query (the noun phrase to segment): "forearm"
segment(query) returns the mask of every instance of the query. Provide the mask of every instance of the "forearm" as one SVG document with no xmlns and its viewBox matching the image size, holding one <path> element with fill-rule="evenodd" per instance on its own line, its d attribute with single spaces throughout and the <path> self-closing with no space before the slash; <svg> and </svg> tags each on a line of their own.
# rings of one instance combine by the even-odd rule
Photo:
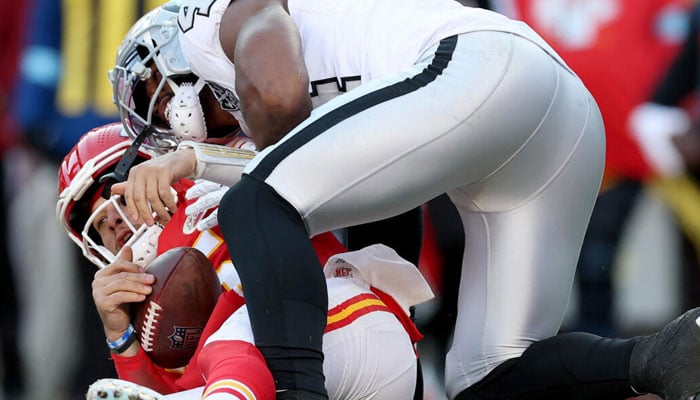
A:
<svg viewBox="0 0 700 400">
<path fill-rule="evenodd" d="M 160 393 L 167 394 L 182 390 L 176 386 L 175 381 L 180 375 L 175 373 L 167 372 L 164 368 L 157 367 L 137 343 L 136 352 L 133 356 L 117 355 L 113 355 L 114 364 L 119 378 L 142 385 L 146 386 Z"/>
<path fill-rule="evenodd" d="M 250 160 L 257 155 L 257 151 L 235 148 L 226 146 L 185 141 L 178 146 L 178 151 L 187 151 L 191 152 L 189 156 L 195 159 L 195 167 L 193 172 L 188 178 L 193 180 L 198 179 L 203 179 L 221 184 L 227 186 L 231 186 L 239 181 L 243 170 Z"/>
</svg>

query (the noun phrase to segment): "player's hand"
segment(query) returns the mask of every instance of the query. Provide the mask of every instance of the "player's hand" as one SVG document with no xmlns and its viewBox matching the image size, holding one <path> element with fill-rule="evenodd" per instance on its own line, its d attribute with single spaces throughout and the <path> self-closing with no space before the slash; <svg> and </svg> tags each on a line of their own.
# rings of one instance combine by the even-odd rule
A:
<svg viewBox="0 0 700 400">
<path fill-rule="evenodd" d="M 171 184 L 192 174 L 195 169 L 196 161 L 193 149 L 183 149 L 155 157 L 131 168 L 127 181 L 112 186 L 112 194 L 123 195 L 126 203 L 126 214 L 135 225 L 142 222 L 151 227 L 155 222 L 153 214 L 155 212 L 159 222 L 166 224 L 170 219 L 170 213 L 174 213 L 177 207 L 176 202 L 171 190 Z"/>
<path fill-rule="evenodd" d="M 221 199 L 230 187 L 202 179 L 195 181 L 194 185 L 186 192 L 186 199 L 197 199 L 194 203 L 190 204 L 185 210 L 186 216 L 199 216 L 203 215 L 210 209 L 218 207 Z M 199 231 L 204 231 L 218 225 L 217 213 L 219 209 L 214 209 L 207 217 L 199 219 L 196 226 Z"/>
<path fill-rule="evenodd" d="M 105 334 L 108 340 L 115 341 L 127 330 L 130 322 L 129 304 L 143 301 L 152 290 L 151 286 L 155 281 L 153 275 L 147 274 L 143 268 L 131 262 L 132 252 L 129 247 L 124 247 L 119 258 L 105 268 L 98 271 L 95 275 L 92 284 L 92 295 L 99 315 L 103 323 Z"/>
</svg>

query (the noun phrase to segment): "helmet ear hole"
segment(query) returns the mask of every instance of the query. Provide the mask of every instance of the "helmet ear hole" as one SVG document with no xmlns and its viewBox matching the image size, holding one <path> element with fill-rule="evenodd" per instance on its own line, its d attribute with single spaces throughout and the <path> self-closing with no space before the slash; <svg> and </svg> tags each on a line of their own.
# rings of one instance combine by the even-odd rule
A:
<svg viewBox="0 0 700 400">
<path fill-rule="evenodd" d="M 142 45 L 136 45 L 135 49 L 140 58 L 146 60 L 149 55 L 150 52 L 148 48 Z M 152 39 L 151 42 L 155 48 L 156 44 Z"/>
</svg>

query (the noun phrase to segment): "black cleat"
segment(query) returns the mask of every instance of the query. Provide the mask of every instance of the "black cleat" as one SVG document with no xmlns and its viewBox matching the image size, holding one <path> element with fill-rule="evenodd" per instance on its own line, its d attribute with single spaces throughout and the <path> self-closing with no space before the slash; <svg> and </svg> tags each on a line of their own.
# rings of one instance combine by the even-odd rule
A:
<svg viewBox="0 0 700 400">
<path fill-rule="evenodd" d="M 694 308 L 668 324 L 655 334 L 639 337 L 635 344 L 630 357 L 630 382 L 635 391 L 643 393 L 652 393 L 661 396 L 666 400 L 700 400 L 700 308 Z"/>
<path fill-rule="evenodd" d="M 276 400 L 326 400 L 329 398 L 318 393 L 302 390 L 278 390 L 276 393 Z"/>
</svg>

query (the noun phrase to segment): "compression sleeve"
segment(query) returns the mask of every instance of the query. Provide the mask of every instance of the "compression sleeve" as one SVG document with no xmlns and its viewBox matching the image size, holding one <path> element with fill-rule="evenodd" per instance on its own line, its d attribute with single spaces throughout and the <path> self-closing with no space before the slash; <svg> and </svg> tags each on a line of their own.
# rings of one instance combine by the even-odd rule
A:
<svg viewBox="0 0 700 400">
<path fill-rule="evenodd" d="M 139 345 L 138 353 L 134 356 L 127 357 L 114 354 L 112 355 L 116 370 L 119 378 L 145 386 L 162 394 L 166 394 L 173 393 L 180 390 L 174 382 L 180 377 L 180 373 L 170 372 L 160 367 L 156 366 Z"/>
</svg>

